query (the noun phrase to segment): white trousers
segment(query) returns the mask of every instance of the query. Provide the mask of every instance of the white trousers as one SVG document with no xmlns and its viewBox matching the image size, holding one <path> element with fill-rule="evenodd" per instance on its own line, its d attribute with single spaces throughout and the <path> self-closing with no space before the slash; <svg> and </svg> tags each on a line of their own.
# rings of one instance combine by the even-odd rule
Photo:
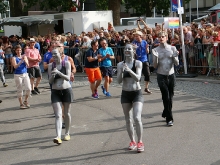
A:
<svg viewBox="0 0 220 165">
<path fill-rule="evenodd" d="M 28 74 L 29 73 L 26 73 L 22 74 L 14 74 L 14 78 L 17 89 L 17 97 L 19 98 L 23 96 L 23 87 L 26 93 L 24 94 L 26 95 L 30 95 L 31 91 L 31 87 L 30 80 Z"/>
</svg>

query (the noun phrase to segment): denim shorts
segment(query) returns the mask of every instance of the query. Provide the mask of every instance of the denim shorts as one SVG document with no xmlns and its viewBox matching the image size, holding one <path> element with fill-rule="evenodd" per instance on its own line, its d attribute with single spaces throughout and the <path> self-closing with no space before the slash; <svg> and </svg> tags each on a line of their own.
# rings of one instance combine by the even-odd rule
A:
<svg viewBox="0 0 220 165">
<path fill-rule="evenodd" d="M 5 54 L 5 58 L 7 59 L 13 57 L 13 54 Z"/>
</svg>

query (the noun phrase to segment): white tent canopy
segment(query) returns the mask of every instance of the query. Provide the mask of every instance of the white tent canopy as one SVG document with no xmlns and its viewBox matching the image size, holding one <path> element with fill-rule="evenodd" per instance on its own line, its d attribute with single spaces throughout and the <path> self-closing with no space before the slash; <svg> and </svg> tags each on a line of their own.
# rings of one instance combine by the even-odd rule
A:
<svg viewBox="0 0 220 165">
<path fill-rule="evenodd" d="M 205 15 L 196 19 L 193 20 L 193 22 L 200 22 L 201 20 L 201 19 L 205 18 L 205 19 L 209 17 L 208 13 L 207 15 Z"/>
<path fill-rule="evenodd" d="M 2 19 L 0 24 L 1 26 L 4 25 L 10 25 L 21 26 L 25 25 L 40 24 L 53 24 L 57 23 L 57 20 L 59 19 L 55 19 L 55 15 L 61 15 L 59 14 L 48 14 L 46 15 L 34 15 L 28 16 L 14 17 L 10 17 Z"/>
</svg>

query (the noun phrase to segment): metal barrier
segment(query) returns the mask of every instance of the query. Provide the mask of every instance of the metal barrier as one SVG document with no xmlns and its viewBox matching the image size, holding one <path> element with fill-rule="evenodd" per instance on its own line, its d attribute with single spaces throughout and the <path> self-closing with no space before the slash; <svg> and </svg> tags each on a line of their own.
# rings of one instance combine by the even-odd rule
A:
<svg viewBox="0 0 220 165">
<path fill-rule="evenodd" d="M 216 44 L 196 44 L 193 46 L 186 45 L 185 47 L 186 51 L 186 56 L 187 68 L 188 72 L 199 73 L 203 74 L 208 76 L 210 73 L 215 74 L 219 74 L 220 72 L 220 44 L 214 43 Z M 76 66 L 80 66 L 84 67 L 85 65 L 85 61 L 86 51 L 89 49 L 71 48 L 65 48 L 64 50 L 67 55 L 73 58 L 74 61 Z M 124 60 L 124 47 L 120 46 L 116 47 L 111 47 L 114 53 L 115 57 L 116 58 L 112 61 L 112 65 L 115 69 L 117 67 L 117 63 L 120 62 Z M 180 62 L 179 66 L 175 67 L 176 74 L 180 74 L 184 72 L 183 65 L 184 67 L 184 62 L 182 54 L 182 50 L 181 45 L 175 45 L 177 49 L 180 53 L 178 57 L 179 57 L 179 62 Z M 151 67 L 153 64 L 153 55 L 150 53 L 153 51 L 151 51 L 153 47 L 150 44 L 149 48 L 150 52 L 148 55 L 149 62 Z"/>
<path fill-rule="evenodd" d="M 193 46 L 187 45 L 185 47 L 187 67 L 188 72 L 195 73 L 203 74 L 208 76 L 210 73 L 215 74 L 219 74 L 219 69 L 220 59 L 219 57 L 220 51 L 219 47 L 220 45 L 216 43 L 214 44 L 204 44 L 198 43 Z M 184 63 L 182 54 L 182 50 L 180 46 L 181 45 L 176 45 L 177 50 L 181 51 L 180 52 L 179 58 L 180 64 L 178 69 L 176 70 L 183 73 L 183 67 Z"/>
<path fill-rule="evenodd" d="M 65 48 L 64 51 L 65 54 L 73 58 L 73 59 L 75 63 L 75 65 L 83 65 L 84 67 L 85 63 L 85 60 L 86 52 L 88 49 L 72 48 Z M 111 47 L 113 51 L 115 58 L 116 59 L 112 60 L 112 65 L 113 67 L 117 67 L 117 63 L 123 61 L 124 59 L 124 46 L 119 46 L 117 47 Z M 151 57 L 151 61 L 153 61 L 152 59 Z M 150 48 L 151 50 L 151 45 Z"/>
</svg>

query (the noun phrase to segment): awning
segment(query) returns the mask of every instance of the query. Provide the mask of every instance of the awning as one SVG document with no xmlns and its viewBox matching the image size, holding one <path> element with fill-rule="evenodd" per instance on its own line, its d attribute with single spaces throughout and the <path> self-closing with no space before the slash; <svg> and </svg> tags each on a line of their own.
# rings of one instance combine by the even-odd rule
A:
<svg viewBox="0 0 220 165">
<path fill-rule="evenodd" d="M 205 15 L 203 16 L 193 20 L 193 22 L 200 22 L 201 20 L 201 19 L 205 18 L 205 19 L 209 17 L 209 15 Z"/>
<path fill-rule="evenodd" d="M 29 26 L 35 24 L 57 24 L 57 20 L 55 19 L 50 18 L 52 17 L 48 17 L 40 16 L 42 17 L 35 15 L 37 16 L 32 16 L 16 17 L 11 17 L 2 19 L 0 25 L 1 26 L 5 25 L 20 26 L 28 25 Z"/>
<path fill-rule="evenodd" d="M 220 3 L 218 3 L 218 4 L 207 10 L 212 11 L 220 10 Z"/>
</svg>

